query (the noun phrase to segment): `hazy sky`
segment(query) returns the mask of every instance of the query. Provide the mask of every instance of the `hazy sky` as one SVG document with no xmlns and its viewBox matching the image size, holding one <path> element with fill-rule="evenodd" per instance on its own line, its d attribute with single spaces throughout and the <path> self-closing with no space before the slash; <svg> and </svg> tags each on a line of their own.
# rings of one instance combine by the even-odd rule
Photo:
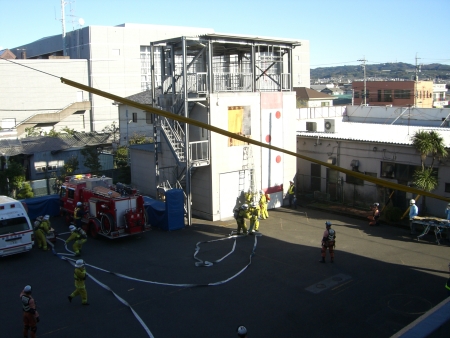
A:
<svg viewBox="0 0 450 338">
<path fill-rule="evenodd" d="M 450 0 L 375 0 L 371 1 L 343 0 L 258 0 L 170 0 L 166 1 L 138 0 L 66 0 L 66 32 L 79 27 L 79 18 L 83 18 L 84 26 L 95 25 L 113 26 L 124 23 L 156 24 L 210 28 L 219 33 L 224 33 L 310 40 L 310 68 L 361 64 L 357 60 L 365 57 L 367 63 L 404 62 L 414 64 L 416 55 L 423 64 L 437 63 L 450 64 L 449 18 L 450 12 Z M 16 47 L 50 35 L 62 34 L 61 14 L 61 0 L 0 0 L 2 31 L 0 35 L 0 49 Z"/>
</svg>

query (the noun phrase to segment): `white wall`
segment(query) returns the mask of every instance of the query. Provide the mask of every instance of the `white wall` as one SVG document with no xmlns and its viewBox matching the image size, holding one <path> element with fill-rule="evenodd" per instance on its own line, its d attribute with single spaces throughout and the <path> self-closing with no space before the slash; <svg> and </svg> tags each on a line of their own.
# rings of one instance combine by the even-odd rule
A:
<svg viewBox="0 0 450 338">
<path fill-rule="evenodd" d="M 0 63 L 1 80 L 0 85 L 0 100 L 1 104 L 0 119 L 15 119 L 16 125 L 37 113 L 54 113 L 79 100 L 79 89 L 61 83 L 60 77 L 67 78 L 85 85 L 88 84 L 87 60 L 69 60 L 41 59 L 39 60 L 14 60 L 15 64 L 5 61 Z M 54 129 L 59 130 L 65 127 L 79 131 L 89 131 L 89 110 L 84 114 L 78 114 L 70 116 L 56 125 Z M 83 99 L 88 100 L 87 92 L 83 92 Z M 31 68 L 39 70 L 34 72 Z M 20 66 L 21 64 L 30 68 Z M 43 73 L 55 75 L 51 76 Z"/>
</svg>

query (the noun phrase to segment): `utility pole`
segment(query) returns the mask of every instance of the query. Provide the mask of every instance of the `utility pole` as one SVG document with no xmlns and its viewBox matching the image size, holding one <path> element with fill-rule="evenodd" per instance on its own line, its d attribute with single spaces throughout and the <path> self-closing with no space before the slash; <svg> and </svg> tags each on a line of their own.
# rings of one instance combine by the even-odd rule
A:
<svg viewBox="0 0 450 338">
<path fill-rule="evenodd" d="M 61 13 L 62 19 L 61 17 L 62 25 L 62 35 L 63 51 L 63 55 L 65 56 L 67 55 L 66 50 L 66 45 L 65 40 L 66 36 L 65 25 L 65 8 L 66 2 L 63 0 L 61 0 Z"/>
<path fill-rule="evenodd" d="M 421 59 L 417 57 L 417 53 L 416 52 L 415 63 L 415 81 L 414 92 L 415 90 L 414 97 L 414 105 L 416 108 L 417 104 L 418 94 L 417 88 L 418 80 L 418 73 L 421 72 L 421 65 L 418 65 L 418 59 Z"/>
<path fill-rule="evenodd" d="M 364 101 L 364 105 L 367 105 L 367 99 L 366 82 L 366 60 L 364 55 L 363 59 L 359 60 L 356 60 L 362 62 L 362 64 L 364 75 L 364 89 L 363 93 Z"/>
</svg>

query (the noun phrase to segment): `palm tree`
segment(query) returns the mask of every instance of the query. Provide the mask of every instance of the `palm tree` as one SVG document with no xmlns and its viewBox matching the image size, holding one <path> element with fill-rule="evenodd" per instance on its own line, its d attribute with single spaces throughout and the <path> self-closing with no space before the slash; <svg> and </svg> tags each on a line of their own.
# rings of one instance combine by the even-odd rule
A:
<svg viewBox="0 0 450 338">
<path fill-rule="evenodd" d="M 430 133 L 429 133 L 425 131 L 422 130 L 418 131 L 413 135 L 412 140 L 413 145 L 420 154 L 421 156 L 421 160 L 422 170 L 426 169 L 425 168 L 425 161 L 428 154 L 432 152 L 433 148 L 433 145 L 431 140 Z"/>
<path fill-rule="evenodd" d="M 445 146 L 443 138 L 439 133 L 433 131 L 427 132 L 425 131 L 417 131 L 412 138 L 413 145 L 421 155 L 421 169 L 418 169 L 414 172 L 413 177 L 414 183 L 419 189 L 430 192 L 436 188 L 438 184 L 438 180 L 436 172 L 433 168 L 436 159 L 438 159 L 449 156 Z M 425 164 L 427 156 L 431 154 L 432 158 L 431 163 L 427 168 Z M 426 200 L 424 195 L 422 204 L 423 212 L 426 211 Z"/>
</svg>

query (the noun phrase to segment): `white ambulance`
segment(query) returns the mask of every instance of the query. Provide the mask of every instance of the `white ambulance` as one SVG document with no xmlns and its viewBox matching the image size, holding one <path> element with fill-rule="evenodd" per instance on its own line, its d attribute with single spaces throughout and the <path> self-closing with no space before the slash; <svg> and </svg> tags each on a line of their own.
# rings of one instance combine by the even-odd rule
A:
<svg viewBox="0 0 450 338">
<path fill-rule="evenodd" d="M 0 257 L 30 251 L 34 242 L 33 228 L 24 205 L 20 202 L 7 196 L 0 196 Z"/>
</svg>

